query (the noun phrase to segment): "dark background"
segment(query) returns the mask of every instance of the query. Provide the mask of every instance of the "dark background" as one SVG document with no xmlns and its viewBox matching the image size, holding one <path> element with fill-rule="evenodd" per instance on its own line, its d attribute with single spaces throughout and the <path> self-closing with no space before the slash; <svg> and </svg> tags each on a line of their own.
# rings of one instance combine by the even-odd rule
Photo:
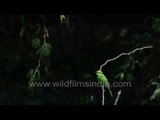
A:
<svg viewBox="0 0 160 120">
<path fill-rule="evenodd" d="M 150 84 L 153 82 L 159 82 L 160 70 L 159 68 L 160 64 L 159 60 L 160 56 L 159 42 L 159 32 L 153 30 L 153 21 L 160 17 L 157 15 L 98 15 L 94 14 L 88 15 L 69 15 L 69 28 L 67 25 L 60 22 L 59 14 L 55 15 L 49 14 L 51 15 L 45 15 L 47 28 L 50 36 L 48 41 L 52 46 L 52 50 L 51 55 L 43 60 L 40 70 L 42 75 L 42 81 L 48 80 L 52 81 L 65 80 L 88 81 L 97 81 L 95 73 L 99 68 L 99 66 L 107 60 L 116 56 L 123 52 L 127 52 L 131 51 L 137 47 L 141 47 L 149 45 L 153 45 L 155 48 L 137 52 L 129 57 L 128 56 L 122 57 L 104 67 L 103 71 L 111 83 L 115 81 L 120 81 L 120 78 L 116 77 L 120 72 L 125 74 L 123 81 L 131 81 L 133 86 L 131 88 L 113 88 L 113 94 L 116 96 L 118 90 L 122 89 L 122 93 L 118 104 L 123 105 L 130 105 L 159 104 L 159 96 L 152 100 L 150 98 L 157 86 Z M 43 18 L 38 15 L 1 15 L 0 18 L 0 105 L 44 105 L 101 105 L 101 88 L 37 88 L 33 91 L 28 91 L 28 78 L 26 78 L 27 72 L 32 68 L 37 66 L 38 57 L 36 54 L 36 50 L 32 46 L 32 40 L 36 38 L 42 38 L 43 32 Z M 106 100 L 105 104 L 113 104 L 113 101 L 106 92 Z M 49 70 L 49 76 L 45 70 L 45 66 Z M 120 35 L 125 31 L 124 35 Z M 94 99 L 90 99 L 92 95 Z M 40 32 L 36 33 L 37 29 Z M 23 28 L 23 34 L 21 33 Z"/>
</svg>

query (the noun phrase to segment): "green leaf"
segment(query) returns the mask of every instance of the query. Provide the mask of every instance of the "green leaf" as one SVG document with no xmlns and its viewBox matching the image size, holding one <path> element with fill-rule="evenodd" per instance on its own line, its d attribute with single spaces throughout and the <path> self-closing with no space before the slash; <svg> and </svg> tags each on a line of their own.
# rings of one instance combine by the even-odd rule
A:
<svg viewBox="0 0 160 120">
<path fill-rule="evenodd" d="M 41 48 L 37 51 L 37 55 L 40 55 L 41 57 L 45 57 L 50 55 L 52 46 L 50 44 L 46 43 L 44 43 Z"/>
<path fill-rule="evenodd" d="M 36 73 L 37 76 L 35 77 L 40 78 L 40 72 L 37 68 Z"/>
<path fill-rule="evenodd" d="M 120 80 L 123 80 L 124 78 L 124 73 L 121 73 L 120 76 Z"/>
<path fill-rule="evenodd" d="M 30 85 L 30 83 L 31 83 L 40 79 L 40 73 L 39 69 L 34 69 L 36 70 L 32 69 L 28 72 L 27 76 L 30 78 L 28 88 L 29 90 L 33 91 L 33 89 Z"/>
<path fill-rule="evenodd" d="M 32 47 L 37 48 L 39 48 L 41 45 L 40 39 L 39 38 L 35 38 L 32 42 Z"/>
<path fill-rule="evenodd" d="M 27 74 L 27 78 L 31 78 L 33 74 L 34 70 L 32 68 Z"/>
<path fill-rule="evenodd" d="M 153 30 L 157 31 L 155 32 L 160 32 L 160 18 L 157 18 L 153 20 L 152 25 Z"/>
<path fill-rule="evenodd" d="M 97 70 L 99 71 L 96 71 L 96 73 L 98 81 L 99 82 L 107 88 L 111 96 L 113 96 L 112 91 L 110 89 L 109 81 L 108 80 L 101 70 Z"/>
<path fill-rule="evenodd" d="M 40 79 L 40 71 L 37 69 L 33 70 L 35 69 L 32 69 L 28 72 L 27 77 L 28 79 L 29 77 L 30 81 L 35 81 L 36 79 Z"/>
<path fill-rule="evenodd" d="M 133 81 L 134 79 L 133 75 L 130 73 L 128 73 L 127 76 L 127 80 L 129 81 Z"/>
<path fill-rule="evenodd" d="M 114 77 L 120 80 L 121 82 L 124 78 L 124 73 L 122 72 L 120 73 L 119 73 Z"/>
<path fill-rule="evenodd" d="M 33 76 L 31 76 L 35 79 L 39 79 L 40 77 L 40 72 L 37 68 L 34 72 Z"/>
</svg>

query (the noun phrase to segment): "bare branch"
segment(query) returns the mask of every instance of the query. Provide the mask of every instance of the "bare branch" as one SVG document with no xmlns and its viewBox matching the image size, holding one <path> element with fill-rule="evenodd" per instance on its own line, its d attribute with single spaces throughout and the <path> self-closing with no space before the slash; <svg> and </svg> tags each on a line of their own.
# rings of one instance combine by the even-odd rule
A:
<svg viewBox="0 0 160 120">
<path fill-rule="evenodd" d="M 122 53 L 119 55 L 113 58 L 108 60 L 103 64 L 100 66 L 100 70 L 102 70 L 102 67 L 106 65 L 107 65 L 107 63 L 115 60 L 124 55 L 130 56 L 129 55 L 131 54 L 137 52 L 135 51 L 140 51 L 144 49 L 154 48 L 152 47 L 154 46 L 147 46 L 140 48 L 136 48 L 136 49 L 128 53 Z"/>
<path fill-rule="evenodd" d="M 104 93 L 105 93 L 104 85 L 102 85 L 102 105 L 104 105 L 105 97 Z"/>
<path fill-rule="evenodd" d="M 119 99 L 121 94 L 121 90 L 119 90 L 117 95 L 117 99 L 116 97 L 114 105 L 117 105 Z"/>
</svg>

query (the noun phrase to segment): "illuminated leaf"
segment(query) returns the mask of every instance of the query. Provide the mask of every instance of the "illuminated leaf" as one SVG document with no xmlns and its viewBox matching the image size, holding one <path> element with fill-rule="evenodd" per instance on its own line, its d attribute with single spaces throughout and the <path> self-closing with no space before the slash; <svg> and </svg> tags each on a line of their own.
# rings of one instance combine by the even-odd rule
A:
<svg viewBox="0 0 160 120">
<path fill-rule="evenodd" d="M 60 20 L 62 24 L 66 24 L 67 27 L 69 27 L 69 20 L 68 15 L 60 15 Z"/>
<path fill-rule="evenodd" d="M 60 15 L 60 19 L 61 23 L 65 23 L 64 22 L 66 19 L 65 15 Z"/>
</svg>

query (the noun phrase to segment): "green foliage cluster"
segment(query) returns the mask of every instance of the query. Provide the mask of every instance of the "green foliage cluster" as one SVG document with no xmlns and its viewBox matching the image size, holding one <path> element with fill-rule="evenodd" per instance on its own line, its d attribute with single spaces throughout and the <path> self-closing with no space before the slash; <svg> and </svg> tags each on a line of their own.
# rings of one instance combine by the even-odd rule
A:
<svg viewBox="0 0 160 120">
<path fill-rule="evenodd" d="M 37 52 L 37 56 L 38 54 L 42 59 L 42 57 L 46 57 L 50 55 L 52 46 L 50 44 L 46 43 L 44 43 L 39 49 Z"/>
<path fill-rule="evenodd" d="M 153 31 L 154 29 L 156 32 L 160 32 L 160 18 L 154 18 L 152 24 Z"/>
<path fill-rule="evenodd" d="M 42 41 L 38 38 L 33 39 L 32 42 L 32 47 L 36 49 L 37 49 L 36 55 L 37 54 L 39 56 L 38 65 L 36 68 L 30 69 L 27 75 L 27 78 L 31 79 L 29 81 L 29 83 L 32 82 L 38 81 L 40 78 L 40 72 L 39 68 L 41 65 L 41 61 L 44 57 L 48 57 L 50 55 L 52 47 L 51 44 L 47 43 L 46 41 L 46 37 L 48 37 L 48 32 L 45 26 L 44 29 L 45 27 L 44 32 L 45 32 L 43 36 L 44 38 L 43 43 L 40 42 Z M 46 19 L 43 17 L 42 17 L 42 18 Z M 29 87 L 30 89 L 30 86 Z"/>
</svg>

